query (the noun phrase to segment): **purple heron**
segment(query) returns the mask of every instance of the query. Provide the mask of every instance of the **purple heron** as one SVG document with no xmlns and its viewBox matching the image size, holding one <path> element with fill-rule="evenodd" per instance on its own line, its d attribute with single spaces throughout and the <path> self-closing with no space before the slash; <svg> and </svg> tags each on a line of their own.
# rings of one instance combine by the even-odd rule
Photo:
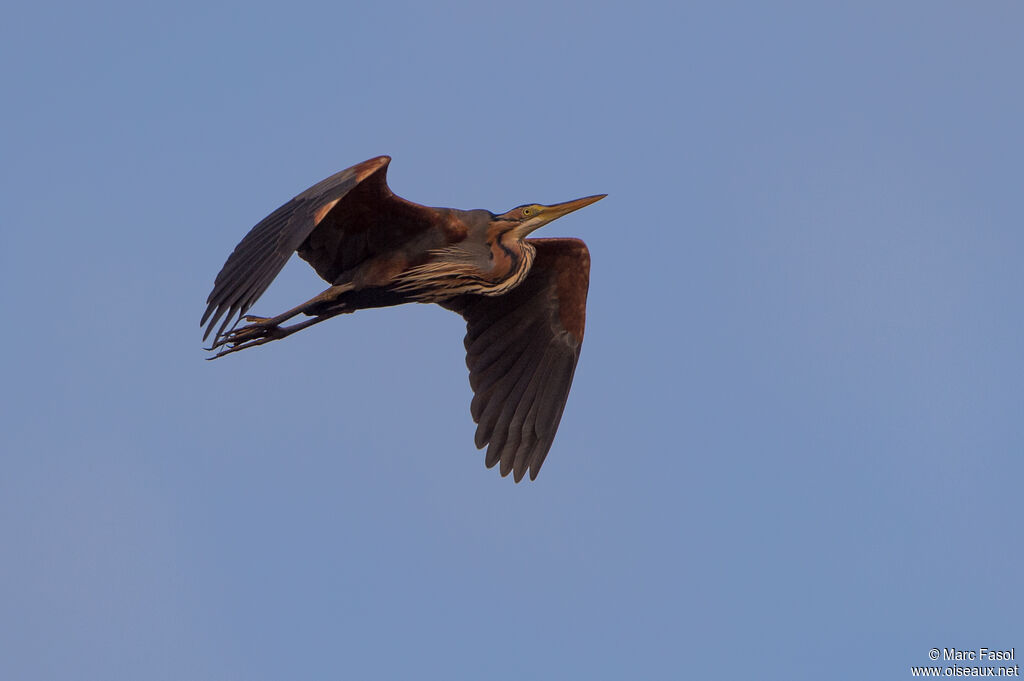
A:
<svg viewBox="0 0 1024 681">
<path fill-rule="evenodd" d="M 200 324 L 206 326 L 204 340 L 217 328 L 210 350 L 219 351 L 212 359 L 284 337 L 342 313 L 411 302 L 436 303 L 463 316 L 467 324 L 465 344 L 473 398 L 470 411 L 477 426 L 475 442 L 478 449 L 487 445 L 486 466 L 499 464 L 502 477 L 511 472 L 517 483 L 529 469 L 531 479 L 535 479 L 552 443 L 565 406 L 583 340 L 590 260 L 586 246 L 578 239 L 526 239 L 527 235 L 549 222 L 603 198 L 602 194 L 555 205 L 525 204 L 498 216 L 485 210 L 462 210 L 422 206 L 394 195 L 386 183 L 387 156 L 379 156 L 342 171 L 307 189 L 259 222 L 234 249 L 217 276 Z M 263 318 L 246 314 L 296 250 L 330 286 L 312 299 L 275 317 Z M 310 319 L 283 325 L 301 313 Z"/>
</svg>

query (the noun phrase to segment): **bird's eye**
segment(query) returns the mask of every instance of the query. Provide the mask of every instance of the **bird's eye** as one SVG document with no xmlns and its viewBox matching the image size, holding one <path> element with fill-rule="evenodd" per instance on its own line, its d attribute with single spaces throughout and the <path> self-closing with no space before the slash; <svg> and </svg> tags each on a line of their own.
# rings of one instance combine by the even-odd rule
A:
<svg viewBox="0 0 1024 681">
<path fill-rule="evenodd" d="M 522 209 L 522 212 L 523 216 L 528 216 L 532 214 L 532 209 L 528 207 Z"/>
</svg>

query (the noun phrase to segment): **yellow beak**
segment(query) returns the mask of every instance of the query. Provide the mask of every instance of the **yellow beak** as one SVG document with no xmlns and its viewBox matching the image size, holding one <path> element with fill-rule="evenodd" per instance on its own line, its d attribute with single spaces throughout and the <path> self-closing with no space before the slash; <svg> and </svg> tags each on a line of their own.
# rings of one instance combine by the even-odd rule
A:
<svg viewBox="0 0 1024 681">
<path fill-rule="evenodd" d="M 549 206 L 544 206 L 541 215 L 547 218 L 548 222 L 558 218 L 582 208 L 604 198 L 607 194 L 600 194 L 553 205 Z"/>
<path fill-rule="evenodd" d="M 604 198 L 607 194 L 600 194 L 548 206 L 541 206 L 537 215 L 523 223 L 520 234 L 524 236 L 541 227 L 557 219 L 591 204 Z"/>
</svg>

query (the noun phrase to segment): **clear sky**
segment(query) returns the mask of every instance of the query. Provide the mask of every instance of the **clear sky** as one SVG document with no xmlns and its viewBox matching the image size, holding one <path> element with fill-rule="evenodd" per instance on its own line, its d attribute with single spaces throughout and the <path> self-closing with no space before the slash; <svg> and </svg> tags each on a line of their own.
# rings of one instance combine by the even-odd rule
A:
<svg viewBox="0 0 1024 681">
<path fill-rule="evenodd" d="M 5 10 L 0 35 L 2 77 L 0 287 L 3 309 L 0 507 L 0 678 L 13 680 L 514 679 L 905 679 L 933 647 L 1024 649 L 1022 547 L 1024 166 L 1024 10 L 1018 2 L 802 3 L 406 2 L 256 3 L 20 3 Z M 560 431 L 537 482 L 516 484 L 485 468 L 473 441 L 460 318 L 432 305 L 363 312 L 216 362 L 204 362 L 198 322 L 217 269 L 249 227 L 293 195 L 335 171 L 379 154 L 391 154 L 390 186 L 414 202 L 500 212 L 526 202 L 554 203 L 600 192 L 610 197 L 547 227 L 539 235 L 584 237 L 593 260 L 586 341 Z M 296 258 L 252 311 L 272 315 L 317 294 L 324 284 Z"/>
</svg>

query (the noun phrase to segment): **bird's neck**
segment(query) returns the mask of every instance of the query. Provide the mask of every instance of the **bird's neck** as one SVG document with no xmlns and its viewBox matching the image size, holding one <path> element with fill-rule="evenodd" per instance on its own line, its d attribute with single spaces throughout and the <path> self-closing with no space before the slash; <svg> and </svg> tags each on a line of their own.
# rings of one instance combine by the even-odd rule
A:
<svg viewBox="0 0 1024 681">
<path fill-rule="evenodd" d="M 431 251 L 431 259 L 427 262 L 409 269 L 397 276 L 389 288 L 419 302 L 438 302 L 464 294 L 496 296 L 506 293 L 520 284 L 527 276 L 534 261 L 536 250 L 532 245 L 520 240 L 506 244 L 496 240 L 488 244 L 490 253 L 483 247 L 478 254 L 462 245 L 457 245 Z"/>
<path fill-rule="evenodd" d="M 484 295 L 494 296 L 504 294 L 518 286 L 527 276 L 533 264 L 536 253 L 535 247 L 521 238 L 506 242 L 499 238 L 492 242 L 491 247 L 492 260 L 494 264 L 489 278 L 493 281 L 493 286 L 480 292 Z"/>
</svg>

